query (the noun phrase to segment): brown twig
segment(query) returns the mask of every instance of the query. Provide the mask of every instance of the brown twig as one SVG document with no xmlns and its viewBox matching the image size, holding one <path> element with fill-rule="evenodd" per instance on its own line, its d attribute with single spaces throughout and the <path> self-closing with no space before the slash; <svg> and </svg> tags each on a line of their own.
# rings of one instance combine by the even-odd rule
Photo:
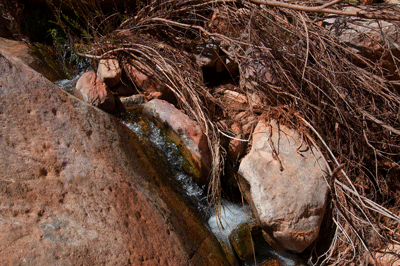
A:
<svg viewBox="0 0 400 266">
<path fill-rule="evenodd" d="M 346 16 L 361 17 L 359 18 L 374 19 L 387 20 L 400 21 L 400 16 L 391 13 L 380 11 L 382 12 L 360 11 L 353 12 L 351 11 L 343 11 L 334 9 L 326 8 L 327 7 L 341 2 L 336 0 L 324 5 L 316 7 L 310 7 L 298 5 L 290 4 L 283 2 L 263 0 L 248 0 L 254 3 L 267 5 L 270 6 L 286 8 L 300 11 L 326 13 Z"/>
</svg>

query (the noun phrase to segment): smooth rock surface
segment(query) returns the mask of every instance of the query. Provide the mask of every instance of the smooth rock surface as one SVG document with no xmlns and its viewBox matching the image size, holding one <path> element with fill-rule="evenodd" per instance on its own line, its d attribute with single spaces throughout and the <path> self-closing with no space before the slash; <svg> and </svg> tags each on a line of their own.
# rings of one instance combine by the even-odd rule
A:
<svg viewBox="0 0 400 266">
<path fill-rule="evenodd" d="M 115 118 L 69 95 L 21 62 L 4 53 L 0 53 L 0 183 L 0 265 L 227 265 L 222 251 L 216 239 L 208 231 L 194 211 L 185 202 L 169 183 L 168 170 L 154 151 L 143 146 L 132 132 Z"/>
<path fill-rule="evenodd" d="M 121 75 L 122 73 L 118 60 L 114 59 L 101 59 L 98 65 L 97 76 L 99 76 L 101 80 L 103 80 L 105 84 L 109 87 L 113 87 L 119 84 L 121 79 Z"/>
<path fill-rule="evenodd" d="M 113 113 L 117 110 L 115 102 L 115 98 L 112 92 L 108 88 L 106 84 L 92 71 L 88 71 L 80 77 L 76 85 L 76 88 L 74 92 L 74 96 L 75 96 L 83 101 L 99 108 L 109 113 Z"/>
<path fill-rule="evenodd" d="M 265 237 L 271 246 L 281 248 L 300 253 L 306 248 L 317 238 L 326 206 L 328 187 L 324 178 L 327 173 L 327 164 L 321 153 L 312 146 L 307 150 L 298 133 L 282 125 L 278 126 L 273 119 L 268 126 L 265 121 L 260 121 L 257 125 L 253 135 L 253 140 L 251 152 L 243 158 L 239 168 L 239 174 L 244 178 L 241 185 L 250 204 L 264 232 Z"/>
<path fill-rule="evenodd" d="M 192 175 L 198 179 L 202 177 L 207 177 L 211 166 L 211 159 L 207 139 L 204 133 L 202 132 L 200 127 L 184 113 L 176 108 L 171 104 L 165 101 L 157 99 L 153 99 L 144 105 L 144 112 L 158 121 L 171 133 L 171 137 L 175 143 L 177 143 L 179 149 L 186 161 L 183 166 L 186 172 Z"/>
</svg>

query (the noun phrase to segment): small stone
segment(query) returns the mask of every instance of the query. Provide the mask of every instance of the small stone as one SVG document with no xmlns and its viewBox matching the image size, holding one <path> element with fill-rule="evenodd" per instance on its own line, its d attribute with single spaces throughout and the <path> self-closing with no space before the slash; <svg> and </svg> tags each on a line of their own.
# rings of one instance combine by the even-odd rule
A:
<svg viewBox="0 0 400 266">
<path fill-rule="evenodd" d="M 88 71 L 80 77 L 76 85 L 76 88 L 74 92 L 74 96 L 84 101 L 85 102 L 97 107 L 109 113 L 114 113 L 117 109 L 116 110 L 115 99 L 113 93 L 109 90 L 106 84 L 92 71 Z"/>
<path fill-rule="evenodd" d="M 113 87 L 119 84 L 121 77 L 121 68 L 120 68 L 118 60 L 114 59 L 101 59 L 98 66 L 97 74 L 100 78 L 102 80 L 110 87 Z"/>
<path fill-rule="evenodd" d="M 148 92 L 147 98 L 149 101 L 153 99 L 162 99 L 163 95 L 163 93 L 161 92 L 150 92 L 149 94 Z"/>
<path fill-rule="evenodd" d="M 145 95 L 141 94 L 138 94 L 127 97 L 120 97 L 120 100 L 123 105 L 125 108 L 134 107 L 144 103 L 146 99 Z"/>
<path fill-rule="evenodd" d="M 251 256 L 252 256 L 254 252 L 251 232 L 251 228 L 249 224 L 245 223 L 243 223 L 234 229 L 230 235 L 229 238 L 231 245 L 235 252 L 238 256 L 240 260 L 245 260 Z"/>
</svg>

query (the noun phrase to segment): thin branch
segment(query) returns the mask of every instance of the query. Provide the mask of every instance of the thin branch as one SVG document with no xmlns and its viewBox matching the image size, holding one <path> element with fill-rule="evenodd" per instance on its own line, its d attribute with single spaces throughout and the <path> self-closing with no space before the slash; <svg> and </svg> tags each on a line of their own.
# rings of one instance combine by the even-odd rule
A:
<svg viewBox="0 0 400 266">
<path fill-rule="evenodd" d="M 386 124 L 382 121 L 365 111 L 364 110 L 360 110 L 360 111 L 365 117 L 369 119 L 386 129 L 395 134 L 400 135 L 400 130 L 394 128 Z"/>
<path fill-rule="evenodd" d="M 323 7 L 327 5 L 330 6 L 336 3 L 338 1 L 334 1 L 325 5 L 320 6 L 316 7 L 310 7 L 298 5 L 290 4 L 282 2 L 275 1 L 261 0 L 249 0 L 254 3 L 277 7 L 287 8 L 300 11 L 311 12 L 316 12 L 334 14 L 348 16 L 358 17 L 368 19 L 392 20 L 396 21 L 400 21 L 400 16 L 393 14 L 381 11 L 382 12 L 360 11 L 354 12 L 348 11 L 344 11 L 333 9 Z"/>
</svg>

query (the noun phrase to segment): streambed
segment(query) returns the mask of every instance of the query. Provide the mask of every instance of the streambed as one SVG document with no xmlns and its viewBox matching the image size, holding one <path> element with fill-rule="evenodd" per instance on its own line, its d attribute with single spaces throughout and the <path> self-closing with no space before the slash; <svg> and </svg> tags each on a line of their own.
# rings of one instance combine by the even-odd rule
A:
<svg viewBox="0 0 400 266">
<path fill-rule="evenodd" d="M 207 195 L 207 187 L 199 185 L 192 176 L 186 173 L 182 167 L 184 160 L 178 149 L 177 145 L 168 138 L 163 130 L 158 127 L 156 123 L 143 114 L 141 106 L 117 115 L 121 122 L 131 130 L 141 141 L 145 142 L 158 151 L 166 161 L 174 175 L 175 180 L 173 180 L 180 189 L 183 195 L 188 201 L 198 212 L 204 223 L 207 227 L 228 250 L 233 254 L 233 249 L 230 243 L 229 237 L 232 231 L 240 225 L 246 223 L 251 223 L 255 220 L 251 213 L 249 204 L 233 203 L 226 199 L 222 199 L 222 206 L 219 215 L 216 212 L 216 208 L 208 202 Z M 285 266 L 305 265 L 298 256 L 290 252 L 284 251 L 277 251 L 271 248 L 261 237 L 253 236 L 254 245 L 256 256 L 247 260 L 243 261 L 238 260 L 240 264 L 244 266 L 259 265 L 265 265 L 266 262 L 274 260 Z M 67 92 L 73 94 L 76 83 L 81 75 L 77 75 L 71 79 L 65 79 L 54 83 Z"/>
</svg>

